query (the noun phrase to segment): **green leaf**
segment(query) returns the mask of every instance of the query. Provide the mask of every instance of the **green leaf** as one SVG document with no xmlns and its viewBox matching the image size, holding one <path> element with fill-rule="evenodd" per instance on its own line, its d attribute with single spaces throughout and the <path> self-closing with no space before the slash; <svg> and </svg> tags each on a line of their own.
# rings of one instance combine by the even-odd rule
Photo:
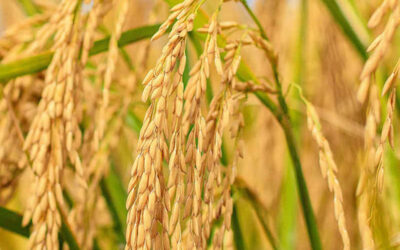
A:
<svg viewBox="0 0 400 250">
<path fill-rule="evenodd" d="M 32 0 L 18 0 L 18 1 L 26 14 L 29 16 L 32 16 L 36 14 L 41 13 L 40 9 L 34 4 Z"/>
<path fill-rule="evenodd" d="M 39 72 L 47 68 L 51 61 L 53 56 L 53 52 L 48 51 L 37 55 L 31 56 L 13 61 L 5 64 L 0 64 L 0 82 L 5 82 L 9 80 L 20 76 L 27 75 Z M 120 38 L 118 42 L 118 46 L 122 47 L 127 45 L 144 39 L 149 38 L 159 29 L 159 25 L 149 25 L 151 26 L 146 26 L 129 30 L 123 33 Z M 103 52 L 108 50 L 110 36 L 106 38 L 96 41 L 91 49 L 88 54 L 92 56 Z"/>
<path fill-rule="evenodd" d="M 140 130 L 142 126 L 142 122 L 132 111 L 128 111 L 125 121 L 128 126 L 129 127 L 138 134 L 140 133 Z"/>
<path fill-rule="evenodd" d="M 308 190 L 302 169 L 302 167 L 299 156 L 297 152 L 296 146 L 292 130 L 289 124 L 285 121 L 280 123 L 281 124 L 285 134 L 287 144 L 294 168 L 298 191 L 302 209 L 305 220 L 310 241 L 312 249 L 316 249 L 317 250 L 322 249 L 322 246 L 319 235 L 318 228 L 313 210 L 310 199 Z"/>
<path fill-rule="evenodd" d="M 292 164 L 289 160 L 285 160 L 285 174 L 283 179 L 280 199 L 280 203 L 278 217 L 278 224 L 279 246 L 282 249 L 295 249 L 296 243 L 296 229 L 297 223 L 296 219 L 298 206 L 296 202 L 297 198 L 296 187 L 296 182 L 295 175 Z"/>
<path fill-rule="evenodd" d="M 24 237 L 29 237 L 30 232 L 29 231 L 29 226 L 25 227 L 22 227 L 22 216 L 15 212 L 7 209 L 3 207 L 0 207 L 0 227 L 11 232 L 18 234 Z"/>
<path fill-rule="evenodd" d="M 72 233 L 68 224 L 62 216 L 62 224 L 60 229 L 61 239 L 68 243 L 70 250 L 78 250 L 80 249 L 78 244 Z"/>
<path fill-rule="evenodd" d="M 232 228 L 234 235 L 234 239 L 235 247 L 237 250 L 241 250 L 245 249 L 245 247 L 242 230 L 241 229 L 239 221 L 236 201 L 233 205 L 232 220 Z"/>
<path fill-rule="evenodd" d="M 254 193 L 246 186 L 244 181 L 239 179 L 234 183 L 237 184 L 235 189 L 232 189 L 236 192 L 237 192 L 243 196 L 250 204 L 254 210 L 257 218 L 260 223 L 264 233 L 269 242 L 274 250 L 278 249 L 275 238 L 274 237 L 268 225 L 267 218 L 267 211 L 266 209 L 259 200 L 256 194 Z"/>
<path fill-rule="evenodd" d="M 53 56 L 52 52 L 47 51 L 40 54 L 16 60 L 17 61 L 10 62 L 6 64 L 0 64 L 0 82 L 4 83 L 9 80 L 16 77 L 20 76 L 27 75 L 39 72 L 47 68 L 50 63 Z"/>
<path fill-rule="evenodd" d="M 122 33 L 120 38 L 118 41 L 118 46 L 121 47 L 146 39 L 150 38 L 151 36 L 157 32 L 160 25 L 156 23 L 156 25 L 143 26 L 143 27 L 136 28 L 126 31 Z M 90 48 L 89 55 L 92 55 L 91 56 L 107 51 L 109 45 L 110 37 L 106 37 L 106 38 L 96 41 L 91 49 Z"/>
<path fill-rule="evenodd" d="M 368 42 L 368 34 L 363 24 L 362 25 L 363 21 L 359 20 L 359 16 L 354 12 L 354 8 L 344 1 L 334 0 L 321 0 L 328 10 L 336 22 L 341 28 L 351 43 L 355 48 L 364 61 L 369 57 L 366 50 L 366 45 Z"/>
<path fill-rule="evenodd" d="M 125 189 L 122 184 L 122 182 L 116 171 L 112 163 L 110 169 L 110 170 L 107 176 L 102 179 L 100 183 L 101 190 L 104 197 L 106 201 L 107 206 L 113 218 L 114 225 L 118 233 L 118 237 L 121 243 L 125 241 L 125 236 L 126 222 L 127 212 L 125 204 L 127 198 L 127 194 Z"/>
<path fill-rule="evenodd" d="M 26 227 L 22 227 L 22 216 L 15 212 L 7 209 L 3 207 L 0 207 L 0 227 L 6 230 L 13 232 L 22 236 L 28 238 L 30 234 L 29 229 L 29 225 Z M 75 238 L 74 237 L 66 222 L 62 218 L 62 224 L 60 230 L 60 238 L 66 242 L 71 250 L 78 250 L 80 249 Z"/>
</svg>

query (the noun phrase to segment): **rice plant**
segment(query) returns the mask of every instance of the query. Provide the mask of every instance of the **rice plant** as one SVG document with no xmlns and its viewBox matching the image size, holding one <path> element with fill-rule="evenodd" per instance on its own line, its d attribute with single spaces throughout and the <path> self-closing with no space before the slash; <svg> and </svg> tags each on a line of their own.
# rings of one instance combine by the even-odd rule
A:
<svg viewBox="0 0 400 250">
<path fill-rule="evenodd" d="M 396 0 L 147 0 L 2 0 L 0 7 L 0 249 L 127 249 L 314 249 L 397 249 L 400 245 L 400 178 L 398 144 L 396 140 L 399 108 L 396 88 L 399 71 L 398 27 L 400 23 L 400 2 Z"/>
</svg>

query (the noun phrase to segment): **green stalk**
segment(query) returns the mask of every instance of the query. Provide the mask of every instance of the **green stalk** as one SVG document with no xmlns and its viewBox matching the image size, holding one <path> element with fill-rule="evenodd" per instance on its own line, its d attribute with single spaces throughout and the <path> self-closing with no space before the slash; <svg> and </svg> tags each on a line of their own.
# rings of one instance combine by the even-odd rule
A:
<svg viewBox="0 0 400 250">
<path fill-rule="evenodd" d="M 281 125 L 284 132 L 287 144 L 294 168 L 298 187 L 298 190 L 302 207 L 303 214 L 305 219 L 310 242 L 312 249 L 318 250 L 322 248 L 317 225 L 311 202 L 309 195 L 300 160 L 297 150 L 291 124 L 288 107 L 283 95 L 282 89 L 276 65 L 271 64 L 278 94 L 278 100 L 282 114 L 276 115 L 275 116 Z M 246 0 L 240 0 L 241 2 L 260 30 L 260 34 L 265 40 L 269 40 L 265 32 L 258 19 L 248 5 Z M 262 103 L 268 103 L 263 97 Z M 262 96 L 258 95 L 256 96 L 259 98 Z"/>
<path fill-rule="evenodd" d="M 296 243 L 296 231 L 298 212 L 296 184 L 296 180 L 293 166 L 290 160 L 290 156 L 288 151 L 286 151 L 284 161 L 284 174 L 280 192 L 281 192 L 279 204 L 278 219 L 277 218 L 278 224 L 279 246 L 283 249 L 295 249 Z M 299 9 L 298 35 L 296 43 L 296 49 L 294 61 L 294 77 L 293 81 L 303 85 L 304 79 L 304 72 L 306 68 L 306 64 L 305 55 L 307 40 L 308 14 L 308 0 L 302 0 Z M 297 140 L 301 135 L 300 131 L 302 124 L 302 120 L 300 116 L 296 115 L 292 117 L 292 124 L 295 137 Z M 298 94 L 292 91 L 291 98 L 298 99 Z"/>
<path fill-rule="evenodd" d="M 102 179 L 100 183 L 100 187 L 103 195 L 112 217 L 113 217 L 114 226 L 117 232 L 118 237 L 120 242 L 125 242 L 125 236 L 126 222 L 127 212 L 125 206 L 125 202 L 127 198 L 127 194 L 125 189 L 122 185 L 122 182 L 116 171 L 112 163 L 110 169 L 110 170 L 107 176 Z"/>
<path fill-rule="evenodd" d="M 271 245 L 272 249 L 276 250 L 278 249 L 277 242 L 272 233 L 268 225 L 266 215 L 267 210 L 259 200 L 256 194 L 251 191 L 247 186 L 245 182 L 242 180 L 236 179 L 235 184 L 236 188 L 234 190 L 236 194 L 238 192 L 243 195 L 251 205 L 252 206 L 259 221 L 268 240 Z"/>
<path fill-rule="evenodd" d="M 22 217 L 20 214 L 0 206 L 0 227 L 4 229 L 20 235 L 26 238 L 28 238 L 30 234 L 29 229 L 29 225 L 25 227 L 22 227 Z M 67 223 L 66 223 L 63 218 L 62 223 L 60 230 L 60 235 L 61 239 L 65 241 L 68 245 L 71 250 L 78 250 L 80 249 L 75 238 L 74 237 Z"/>
<path fill-rule="evenodd" d="M 233 205 L 232 220 L 232 228 L 234 235 L 234 242 L 237 250 L 244 250 L 245 248 L 245 247 L 242 230 L 241 229 L 239 220 L 238 216 L 237 207 L 237 205 L 235 201 Z"/>
<path fill-rule="evenodd" d="M 279 245 L 280 249 L 286 249 L 290 250 L 295 249 L 296 245 L 296 231 L 298 212 L 297 196 L 296 185 L 296 181 L 294 169 L 289 159 L 289 153 L 285 151 L 285 171 L 282 183 L 282 187 L 280 191 L 279 209 L 278 216 L 278 233 Z"/>
<path fill-rule="evenodd" d="M 37 55 L 31 56 L 17 60 L 4 64 L 0 64 L 0 82 L 4 83 L 11 79 L 15 78 L 20 76 L 27 75 L 39 72 L 47 68 L 51 61 L 54 53 L 50 51 L 46 51 Z M 122 34 L 118 42 L 118 47 L 123 47 L 129 44 L 151 37 L 158 29 L 160 25 L 149 25 L 151 26 L 146 26 L 129 30 L 123 33 Z M 108 49 L 110 37 L 106 37 L 106 38 L 96 41 L 91 49 L 90 48 L 89 55 L 92 56 L 107 51 Z"/>
<path fill-rule="evenodd" d="M 240 0 L 240 1 L 246 10 L 248 14 L 249 14 L 253 21 L 257 26 L 261 35 L 265 40 L 269 41 L 268 37 L 262 25 L 254 13 L 251 9 L 247 2 L 247 0 Z"/>
<path fill-rule="evenodd" d="M 288 122 L 283 122 L 282 126 L 285 132 L 285 135 L 292 161 L 295 168 L 295 175 L 296 177 L 301 204 L 307 227 L 309 237 L 312 248 L 317 250 L 322 249 L 322 245 L 319 236 L 318 229 L 314 213 L 312 207 L 305 179 L 303 174 L 302 169 L 301 163 L 297 152 L 291 128 Z"/>
<path fill-rule="evenodd" d="M 310 242 L 312 249 L 318 250 L 322 248 L 317 225 L 314 213 L 312 208 L 311 201 L 309 195 L 300 160 L 297 151 L 292 130 L 288 113 L 284 113 L 283 115 L 281 114 L 274 115 L 281 125 L 284 131 L 285 136 L 295 173 L 296 178 L 297 188 L 299 195 L 303 213 L 305 220 L 309 237 Z M 265 99 L 261 95 L 257 95 L 258 98 L 261 98 L 261 103 L 266 103 Z"/>
<path fill-rule="evenodd" d="M 261 207 L 259 205 L 257 202 L 251 202 L 250 204 L 252 205 L 257 217 L 260 222 L 263 229 L 264 233 L 267 237 L 269 242 L 271 245 L 272 249 L 277 250 L 278 248 L 276 242 L 268 225 L 264 214 L 265 210 Z"/>
</svg>

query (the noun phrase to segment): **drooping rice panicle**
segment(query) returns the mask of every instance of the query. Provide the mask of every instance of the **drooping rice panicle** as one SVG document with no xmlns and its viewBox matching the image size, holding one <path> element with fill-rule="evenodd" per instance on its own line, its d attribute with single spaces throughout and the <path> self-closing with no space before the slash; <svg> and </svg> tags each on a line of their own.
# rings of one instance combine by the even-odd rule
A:
<svg viewBox="0 0 400 250">
<path fill-rule="evenodd" d="M 61 220 L 58 209 L 63 209 L 63 200 L 61 177 L 68 157 L 74 165 L 78 173 L 82 171 L 78 154 L 76 150 L 79 146 L 81 136 L 76 115 L 76 103 L 75 99 L 77 95 L 76 88 L 79 80 L 79 66 L 74 63 L 78 55 L 79 32 L 80 26 L 74 14 L 78 1 L 65 1 L 62 5 L 61 12 L 65 13 L 58 24 L 58 30 L 55 36 L 55 54 L 45 78 L 46 85 L 44 89 L 37 113 L 24 144 L 24 149 L 29 150 L 29 154 L 32 160 L 34 175 L 35 173 L 34 192 L 25 212 L 23 222 L 25 226 L 32 218 L 33 226 L 33 231 L 30 237 L 30 247 L 41 249 L 59 249 L 58 232 L 61 225 Z M 86 185 L 82 180 L 81 185 Z"/>
<path fill-rule="evenodd" d="M 165 184 L 165 178 L 162 171 L 162 164 L 163 160 L 169 161 L 169 152 L 167 144 L 164 138 L 168 135 L 167 113 L 169 94 L 174 92 L 181 83 L 177 81 L 172 82 L 173 71 L 178 62 L 180 62 L 179 75 L 183 74 L 187 33 L 193 29 L 193 22 L 197 9 L 198 1 L 186 0 L 172 9 L 169 18 L 161 27 L 159 31 L 153 38 L 157 38 L 175 19 L 177 20 L 173 26 L 167 43 L 164 48 L 155 68 L 148 73 L 143 82 L 146 86 L 143 92 L 142 100 L 150 99 L 152 103 L 146 113 L 138 142 L 138 155 L 131 170 L 131 178 L 128 189 L 128 198 L 126 205 L 128 212 L 126 238 L 126 249 L 136 249 L 141 247 L 163 249 L 170 249 L 170 240 L 168 236 L 168 213 L 171 209 L 169 196 Z M 180 113 L 179 108 L 182 104 L 179 96 L 175 101 L 176 112 Z M 162 227 L 161 232 L 156 232 L 158 221 Z"/>
<path fill-rule="evenodd" d="M 301 89 L 299 85 L 295 85 L 299 90 L 301 99 L 305 103 L 306 107 L 307 120 L 308 128 L 312 134 L 314 139 L 318 145 L 319 151 L 319 162 L 321 170 L 323 177 L 327 180 L 329 189 L 334 195 L 334 205 L 335 217 L 337 221 L 340 234 L 341 234 L 343 245 L 343 249 L 350 250 L 350 240 L 345 220 L 345 215 L 343 205 L 343 198 L 342 189 L 336 174 L 338 170 L 337 166 L 334 159 L 329 143 L 323 134 L 319 117 L 317 112 L 314 107 L 304 96 Z"/>
</svg>

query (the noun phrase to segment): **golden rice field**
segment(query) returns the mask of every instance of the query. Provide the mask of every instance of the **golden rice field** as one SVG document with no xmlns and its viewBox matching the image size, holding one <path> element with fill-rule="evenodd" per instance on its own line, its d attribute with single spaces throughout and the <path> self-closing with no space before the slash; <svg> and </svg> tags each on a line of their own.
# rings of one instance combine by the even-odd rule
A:
<svg viewBox="0 0 400 250">
<path fill-rule="evenodd" d="M 400 67 L 400 0 L 79 0 L 0 0 L 0 250 L 12 250 L 161 249 L 271 249 L 275 250 L 400 249 L 400 163 L 399 120 L 400 110 L 397 89 Z"/>
</svg>

